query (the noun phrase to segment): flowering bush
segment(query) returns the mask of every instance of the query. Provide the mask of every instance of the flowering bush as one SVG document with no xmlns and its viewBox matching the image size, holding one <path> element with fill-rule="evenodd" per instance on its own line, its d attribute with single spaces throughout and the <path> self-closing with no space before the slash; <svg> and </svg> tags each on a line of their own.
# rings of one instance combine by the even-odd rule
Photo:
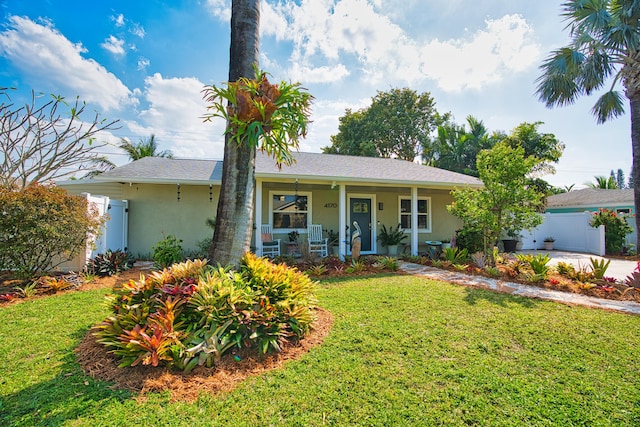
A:
<svg viewBox="0 0 640 427">
<path fill-rule="evenodd" d="M 601 208 L 594 214 L 590 225 L 594 227 L 604 225 L 605 229 L 605 238 L 606 254 L 618 254 L 622 252 L 626 236 L 633 231 L 631 227 L 624 218 L 624 214 L 619 214 L 608 209 Z"/>
</svg>

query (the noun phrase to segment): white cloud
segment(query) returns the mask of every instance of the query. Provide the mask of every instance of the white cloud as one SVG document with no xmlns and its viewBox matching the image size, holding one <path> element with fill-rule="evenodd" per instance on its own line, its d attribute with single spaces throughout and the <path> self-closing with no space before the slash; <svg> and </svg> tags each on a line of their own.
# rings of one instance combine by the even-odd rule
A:
<svg viewBox="0 0 640 427">
<path fill-rule="evenodd" d="M 138 58 L 137 68 L 139 71 L 143 71 L 147 69 L 150 65 L 150 60 L 147 58 L 141 56 L 141 57 Z"/>
<path fill-rule="evenodd" d="M 81 43 L 73 44 L 49 24 L 38 24 L 27 18 L 14 16 L 9 18 L 10 27 L 0 33 L 0 53 L 16 67 L 32 79 L 33 88 L 37 90 L 62 90 L 64 94 L 76 96 L 89 103 L 95 103 L 105 110 L 118 110 L 121 106 L 136 103 L 130 90 L 115 76 L 94 60 L 85 58 L 81 55 L 87 52 Z"/>
<path fill-rule="evenodd" d="M 231 14 L 231 9 L 230 0 L 206 0 L 206 4 L 207 8 L 211 14 L 220 20 L 224 22 L 230 22 Z"/>
<path fill-rule="evenodd" d="M 165 78 L 157 73 L 146 78 L 145 82 L 144 97 L 149 104 L 148 108 L 140 113 L 138 122 L 131 121 L 126 123 L 131 132 L 142 137 L 146 137 L 153 133 L 162 149 L 170 149 L 177 157 L 200 158 L 223 158 L 224 140 L 223 134 L 225 125 L 223 119 L 205 123 L 202 118 L 206 111 L 206 104 L 203 98 L 202 90 L 205 85 L 196 78 Z"/>
<path fill-rule="evenodd" d="M 116 27 L 120 27 L 124 26 L 125 22 L 124 16 L 121 12 L 121 14 L 112 17 L 112 19 L 115 23 Z"/>
<path fill-rule="evenodd" d="M 533 39 L 533 31 L 521 15 L 506 15 L 499 19 L 486 21 L 486 28 L 464 38 L 449 40 L 418 41 L 412 38 L 386 15 L 378 12 L 382 2 L 370 0 L 302 0 L 299 5 L 292 2 L 262 3 L 261 30 L 264 36 L 271 36 L 280 41 L 290 41 L 294 47 L 289 60 L 291 67 L 288 74 L 298 77 L 302 69 L 305 78 L 312 76 L 315 82 L 334 82 L 349 76 L 359 76 L 374 86 L 384 82 L 410 83 L 432 79 L 446 91 L 455 91 L 467 87 L 478 88 L 501 80 L 507 73 L 523 71 L 539 61 L 540 47 Z M 224 4 L 224 0 L 209 0 L 209 3 Z"/>
<path fill-rule="evenodd" d="M 124 40 L 118 38 L 112 35 L 110 35 L 101 45 L 103 48 L 117 56 L 121 56 L 125 55 L 124 44 Z"/>
<path fill-rule="evenodd" d="M 423 62 L 422 69 L 425 75 L 437 81 L 439 86 L 446 91 L 459 91 L 466 88 L 478 89 L 488 84 L 495 83 L 504 78 L 508 73 L 521 72 L 539 63 L 541 52 L 540 46 L 533 41 L 531 28 L 520 15 L 507 15 L 499 19 L 486 21 L 486 29 L 476 33 L 471 37 L 464 39 L 441 41 L 435 40 L 423 47 L 420 53 Z"/>
<path fill-rule="evenodd" d="M 145 29 L 138 23 L 134 23 L 129 31 L 136 36 L 142 39 L 145 37 L 146 33 Z"/>
</svg>

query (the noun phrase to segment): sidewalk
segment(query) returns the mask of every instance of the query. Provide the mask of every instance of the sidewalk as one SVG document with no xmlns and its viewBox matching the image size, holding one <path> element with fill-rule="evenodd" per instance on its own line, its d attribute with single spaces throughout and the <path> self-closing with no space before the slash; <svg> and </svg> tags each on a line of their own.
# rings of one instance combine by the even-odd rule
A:
<svg viewBox="0 0 640 427">
<path fill-rule="evenodd" d="M 460 285 L 486 289 L 509 294 L 554 301 L 570 305 L 577 305 L 594 308 L 604 309 L 640 315 L 640 304 L 632 301 L 621 301 L 604 299 L 566 292 L 545 289 L 537 287 L 483 277 L 470 275 L 407 262 L 400 262 L 400 271 L 409 274 L 452 283 Z"/>
</svg>

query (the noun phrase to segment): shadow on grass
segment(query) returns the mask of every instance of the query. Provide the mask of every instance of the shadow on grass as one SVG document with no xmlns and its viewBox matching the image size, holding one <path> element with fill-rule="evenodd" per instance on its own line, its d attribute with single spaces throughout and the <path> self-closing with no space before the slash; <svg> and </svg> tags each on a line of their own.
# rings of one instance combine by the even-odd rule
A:
<svg viewBox="0 0 640 427">
<path fill-rule="evenodd" d="M 524 297 L 483 289 L 470 287 L 466 287 L 464 301 L 471 305 L 475 305 L 480 301 L 486 301 L 501 307 L 507 307 L 510 305 L 517 304 L 523 307 L 530 308 L 536 307 L 542 301 L 534 298 Z"/>
<path fill-rule="evenodd" d="M 85 375 L 76 360 L 73 347 L 68 349 L 60 361 L 61 365 L 55 368 L 58 372 L 55 377 L 24 388 L 15 393 L 6 395 L 0 402 L 0 426 L 25 426 L 29 425 L 48 426 L 58 426 L 89 413 L 94 413 L 114 402 L 122 402 L 132 396 L 130 392 L 119 390 L 112 390 L 109 383 L 99 382 Z M 85 328 L 74 332 L 72 336 L 77 345 L 87 332 Z"/>
</svg>

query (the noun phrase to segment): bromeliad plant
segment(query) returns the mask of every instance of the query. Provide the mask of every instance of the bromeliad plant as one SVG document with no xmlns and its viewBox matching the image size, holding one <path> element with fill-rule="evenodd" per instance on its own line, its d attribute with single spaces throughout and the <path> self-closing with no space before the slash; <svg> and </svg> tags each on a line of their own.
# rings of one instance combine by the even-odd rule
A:
<svg viewBox="0 0 640 427">
<path fill-rule="evenodd" d="M 226 268 L 213 268 L 201 260 L 183 262 L 115 288 L 108 301 L 112 315 L 99 325 L 96 334 L 98 341 L 106 346 L 111 353 L 121 358 L 121 366 L 147 365 L 156 366 L 164 364 L 188 371 L 199 365 L 213 366 L 223 354 L 233 349 L 249 348 L 263 354 L 273 350 L 277 351 L 291 339 L 299 339 L 308 332 L 313 321 L 316 299 L 314 294 L 315 284 L 307 275 L 285 265 L 275 265 L 248 252 L 243 259 L 239 272 Z"/>
<path fill-rule="evenodd" d="M 254 67 L 256 79 L 241 78 L 235 82 L 226 83 L 226 87 L 211 86 L 204 89 L 205 99 L 210 105 L 206 108 L 212 112 L 205 115 L 205 121 L 209 121 L 214 117 L 222 117 L 229 123 L 226 131 L 237 144 L 246 143 L 262 150 L 275 159 L 279 168 L 283 164 L 289 165 L 293 163 L 291 148 L 298 150 L 298 140 L 300 135 L 305 136 L 309 120 L 311 102 L 313 98 L 299 83 L 292 84 L 283 81 L 278 84 L 272 84 L 268 81 L 266 73 Z"/>
</svg>

